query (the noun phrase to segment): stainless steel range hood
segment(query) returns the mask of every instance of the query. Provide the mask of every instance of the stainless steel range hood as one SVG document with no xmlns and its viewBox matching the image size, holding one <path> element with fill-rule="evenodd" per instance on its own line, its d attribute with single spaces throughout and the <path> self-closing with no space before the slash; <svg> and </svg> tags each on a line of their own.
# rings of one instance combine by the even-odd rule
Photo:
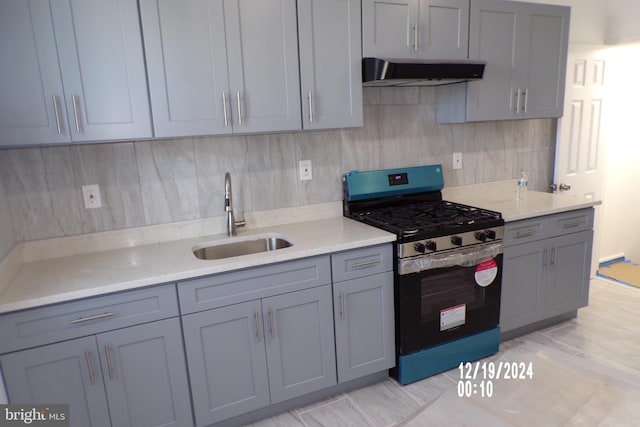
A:
<svg viewBox="0 0 640 427">
<path fill-rule="evenodd" d="M 363 58 L 362 63 L 363 86 L 433 86 L 451 84 L 481 79 L 487 62 L 482 61 L 462 60 L 444 60 L 440 61 L 432 60 L 388 60 L 377 58 Z"/>
</svg>

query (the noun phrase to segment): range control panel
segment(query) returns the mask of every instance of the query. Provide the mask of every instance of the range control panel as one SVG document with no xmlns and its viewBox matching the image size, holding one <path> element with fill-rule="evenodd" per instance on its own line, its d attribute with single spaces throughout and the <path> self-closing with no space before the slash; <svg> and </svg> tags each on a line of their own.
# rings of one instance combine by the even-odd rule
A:
<svg viewBox="0 0 640 427">
<path fill-rule="evenodd" d="M 504 226 L 484 229 L 428 239 L 414 241 L 398 245 L 398 258 L 404 258 L 444 251 L 484 243 L 488 243 L 494 241 L 501 241 L 504 236 Z"/>
</svg>

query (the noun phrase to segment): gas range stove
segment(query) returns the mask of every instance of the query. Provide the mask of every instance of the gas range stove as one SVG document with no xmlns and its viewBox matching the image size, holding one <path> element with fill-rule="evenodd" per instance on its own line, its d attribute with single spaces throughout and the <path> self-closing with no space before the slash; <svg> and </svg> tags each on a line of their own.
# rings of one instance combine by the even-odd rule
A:
<svg viewBox="0 0 640 427">
<path fill-rule="evenodd" d="M 351 218 L 396 234 L 398 238 L 398 254 L 401 258 L 449 250 L 503 239 L 504 222 L 501 213 L 457 203 L 443 200 L 441 190 L 444 185 L 441 165 L 432 165 L 409 168 L 360 172 L 354 171 L 344 175 L 344 215 Z"/>
</svg>

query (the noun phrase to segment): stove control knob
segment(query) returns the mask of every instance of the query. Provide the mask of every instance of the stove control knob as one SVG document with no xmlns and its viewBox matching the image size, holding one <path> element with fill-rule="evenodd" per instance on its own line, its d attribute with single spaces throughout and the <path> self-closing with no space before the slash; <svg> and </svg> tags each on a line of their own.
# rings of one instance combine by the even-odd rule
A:
<svg viewBox="0 0 640 427">
<path fill-rule="evenodd" d="M 477 231 L 474 235 L 476 240 L 483 242 L 485 242 L 487 238 L 487 234 L 485 232 L 481 231 Z"/>
<path fill-rule="evenodd" d="M 432 241 L 427 241 L 425 245 L 427 246 L 425 247 L 431 251 L 436 251 L 437 249 L 437 247 L 436 242 Z"/>
<path fill-rule="evenodd" d="M 493 230 L 487 230 L 483 233 L 490 239 L 495 240 L 496 238 L 496 232 Z"/>
<path fill-rule="evenodd" d="M 415 243 L 414 248 L 416 252 L 424 253 L 426 249 L 425 245 L 423 243 L 419 242 L 417 243 Z"/>
<path fill-rule="evenodd" d="M 451 243 L 454 245 L 461 246 L 462 244 L 462 238 L 459 236 L 452 236 L 451 239 Z"/>
</svg>

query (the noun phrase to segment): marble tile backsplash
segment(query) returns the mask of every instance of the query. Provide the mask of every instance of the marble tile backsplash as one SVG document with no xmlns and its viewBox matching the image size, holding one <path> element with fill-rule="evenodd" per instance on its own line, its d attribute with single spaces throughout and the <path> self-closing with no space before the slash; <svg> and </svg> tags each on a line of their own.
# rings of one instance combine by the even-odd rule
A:
<svg viewBox="0 0 640 427">
<path fill-rule="evenodd" d="M 443 165 L 446 187 L 516 178 L 523 169 L 528 172 L 531 189 L 545 191 L 552 179 L 555 148 L 555 119 L 527 120 L 448 125 L 435 123 L 435 92 L 433 88 L 364 88 L 364 127 L 360 129 L 180 139 L 0 150 L 0 258 L 17 242 L 224 215 L 224 172 L 231 171 L 236 213 L 250 212 L 337 201 L 342 199 L 341 174 L 353 169 L 366 170 L 439 163 Z M 85 211 L 82 200 L 81 185 L 100 184 L 104 208 Z M 298 160 L 312 160 L 313 180 L 304 182 L 298 179 Z M 453 151 L 463 152 L 463 169 L 452 171 L 451 160 Z"/>
</svg>

